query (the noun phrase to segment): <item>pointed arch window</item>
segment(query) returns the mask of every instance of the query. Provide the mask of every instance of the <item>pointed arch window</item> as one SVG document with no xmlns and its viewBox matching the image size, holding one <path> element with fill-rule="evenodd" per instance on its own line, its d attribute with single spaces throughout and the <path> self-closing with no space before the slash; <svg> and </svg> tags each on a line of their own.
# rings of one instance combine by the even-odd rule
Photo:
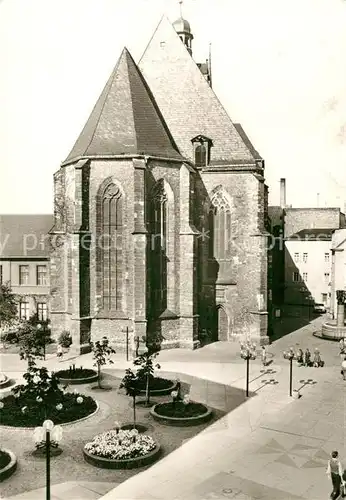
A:
<svg viewBox="0 0 346 500">
<path fill-rule="evenodd" d="M 197 168 L 202 168 L 206 166 L 210 163 L 210 154 L 212 145 L 212 141 L 207 136 L 199 135 L 192 139 L 192 143 L 194 148 L 194 161 Z"/>
<path fill-rule="evenodd" d="M 123 231 L 124 227 L 123 220 L 124 215 L 123 198 L 122 193 L 118 186 L 109 182 L 99 195 L 98 200 L 98 243 L 97 247 L 98 255 L 98 260 L 99 282 L 98 291 L 101 298 L 102 308 L 104 312 L 117 311 L 122 310 L 123 290 Z"/>
<path fill-rule="evenodd" d="M 231 208 L 226 196 L 220 189 L 214 195 L 211 201 L 211 206 L 209 214 L 209 223 L 211 227 L 210 249 L 209 250 L 217 260 L 229 260 L 231 257 Z"/>
</svg>

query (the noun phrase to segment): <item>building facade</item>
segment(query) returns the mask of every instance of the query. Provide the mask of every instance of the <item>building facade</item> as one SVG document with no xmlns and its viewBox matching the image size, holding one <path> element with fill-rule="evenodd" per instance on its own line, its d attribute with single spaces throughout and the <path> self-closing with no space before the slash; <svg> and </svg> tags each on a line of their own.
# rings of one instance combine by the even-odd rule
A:
<svg viewBox="0 0 346 500">
<path fill-rule="evenodd" d="M 331 250 L 332 258 L 331 281 L 331 300 L 330 302 L 331 306 L 330 311 L 332 319 L 336 319 L 337 313 L 337 303 L 336 290 L 346 290 L 346 229 L 340 229 L 335 231 L 332 237 Z"/>
<path fill-rule="evenodd" d="M 8 283 L 18 302 L 18 318 L 27 319 L 34 314 L 38 314 L 38 319 L 42 321 L 49 318 L 50 304 L 50 279 L 49 260 L 50 256 L 49 241 L 49 232 L 53 225 L 53 215 L 0 215 L 0 284 Z"/>
<path fill-rule="evenodd" d="M 211 75 L 206 65 L 197 65 L 192 58 L 192 33 L 189 23 L 181 18 L 173 24 L 163 17 L 137 66 L 128 51 L 124 50 L 72 151 L 55 176 L 55 223 L 51 235 L 51 282 L 52 290 L 51 315 L 53 335 L 64 329 L 71 331 L 75 348 L 81 353 L 88 349 L 89 341 L 107 335 L 117 349 L 124 348 L 127 328 L 133 347 L 135 339 L 163 337 L 162 348 L 178 347 L 197 348 L 200 344 L 202 331 L 207 332 L 211 340 L 228 341 L 248 335 L 264 343 L 268 343 L 267 328 L 267 188 L 264 182 L 264 161 L 253 147 L 240 125 L 232 122 L 211 88 Z"/>
</svg>

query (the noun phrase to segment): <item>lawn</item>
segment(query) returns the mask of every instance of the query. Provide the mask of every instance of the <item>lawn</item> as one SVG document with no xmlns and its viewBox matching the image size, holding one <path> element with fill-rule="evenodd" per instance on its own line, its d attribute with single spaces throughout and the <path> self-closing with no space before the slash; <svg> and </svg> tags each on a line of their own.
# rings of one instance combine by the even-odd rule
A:
<svg viewBox="0 0 346 500">
<path fill-rule="evenodd" d="M 88 464 L 84 461 L 82 450 L 85 443 L 92 440 L 95 435 L 113 428 L 116 420 L 121 424 L 132 421 L 133 410 L 130 405 L 130 398 L 126 396 L 123 390 L 119 390 L 120 379 L 107 372 L 105 383 L 114 389 L 110 391 L 99 391 L 95 393 L 90 387 L 95 384 L 79 386 L 78 391 L 94 398 L 99 402 L 100 408 L 96 414 L 85 421 L 63 427 L 63 437 L 61 443 L 63 453 L 59 456 L 51 459 L 51 478 L 52 484 L 69 481 L 105 481 L 120 483 L 144 469 L 120 470 L 113 470 L 99 469 Z M 2 446 L 13 451 L 17 455 L 18 465 L 17 471 L 8 479 L 3 482 L 1 487 L 2 495 L 7 497 L 45 486 L 45 459 L 34 458 L 30 453 L 34 450 L 33 431 L 21 429 L 6 429 L 6 431 L 0 430 L 2 437 Z M 164 456 L 170 453 L 225 414 L 221 410 L 215 410 L 213 418 L 210 422 L 192 427 L 174 427 L 166 426 L 154 421 L 149 414 L 149 409 L 138 406 L 136 411 L 137 415 L 137 422 L 146 424 L 149 428 L 147 432 L 161 445 Z M 157 402 L 171 401 L 170 396 L 152 398 Z"/>
</svg>

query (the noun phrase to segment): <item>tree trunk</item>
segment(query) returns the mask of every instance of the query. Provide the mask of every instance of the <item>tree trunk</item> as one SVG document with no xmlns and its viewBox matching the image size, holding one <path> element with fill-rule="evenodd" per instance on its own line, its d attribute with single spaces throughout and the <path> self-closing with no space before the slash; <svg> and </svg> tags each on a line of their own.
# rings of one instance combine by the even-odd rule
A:
<svg viewBox="0 0 346 500">
<path fill-rule="evenodd" d="M 99 363 L 98 366 L 98 387 L 101 388 L 101 368 Z"/>
<path fill-rule="evenodd" d="M 133 429 L 136 429 L 136 398 L 134 395 L 133 400 L 133 421 L 134 419 Z"/>
<path fill-rule="evenodd" d="M 344 326 L 345 314 L 345 305 L 343 304 L 338 304 L 337 307 L 337 325 L 338 327 L 342 327 Z"/>
<path fill-rule="evenodd" d="M 147 375 L 146 384 L 146 404 L 149 405 L 150 399 L 149 381 L 149 374 Z"/>
</svg>

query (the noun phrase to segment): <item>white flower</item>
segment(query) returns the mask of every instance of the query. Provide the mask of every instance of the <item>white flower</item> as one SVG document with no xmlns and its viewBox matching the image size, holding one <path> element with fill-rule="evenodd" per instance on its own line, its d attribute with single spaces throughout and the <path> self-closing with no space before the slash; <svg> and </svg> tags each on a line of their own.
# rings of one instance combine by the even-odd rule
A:
<svg viewBox="0 0 346 500">
<path fill-rule="evenodd" d="M 93 440 L 86 445 L 86 449 L 89 453 L 106 458 L 115 459 L 122 459 L 133 458 L 145 455 L 154 449 L 156 445 L 154 440 L 149 435 L 141 435 L 133 430 L 127 431 L 122 431 L 121 437 L 115 430 L 111 430 L 99 435 L 95 436 Z"/>
<path fill-rule="evenodd" d="M 178 394 L 178 391 L 174 391 L 174 389 L 171 393 L 171 397 L 174 399 L 177 398 Z"/>
<path fill-rule="evenodd" d="M 23 414 L 26 412 L 27 408 L 27 406 L 24 406 L 24 408 L 23 406 L 21 410 Z"/>
<path fill-rule="evenodd" d="M 42 379 L 38 376 L 36 374 L 33 378 L 33 382 L 36 384 L 38 384 L 41 380 Z"/>
<path fill-rule="evenodd" d="M 56 409 L 59 411 L 62 410 L 63 406 L 60 402 L 59 404 L 56 405 Z"/>
<path fill-rule="evenodd" d="M 184 405 L 188 405 L 190 402 L 190 398 L 189 394 L 185 394 L 187 395 L 184 395 L 183 402 Z"/>
<path fill-rule="evenodd" d="M 83 397 L 79 396 L 76 400 L 78 404 L 82 404 L 83 402 Z"/>
<path fill-rule="evenodd" d="M 0 409 L 4 408 L 4 404 L 1 400 L 0 403 Z"/>
<path fill-rule="evenodd" d="M 36 401 L 40 403 L 41 402 L 43 401 L 41 397 L 39 396 L 37 396 L 36 399 Z"/>
</svg>

